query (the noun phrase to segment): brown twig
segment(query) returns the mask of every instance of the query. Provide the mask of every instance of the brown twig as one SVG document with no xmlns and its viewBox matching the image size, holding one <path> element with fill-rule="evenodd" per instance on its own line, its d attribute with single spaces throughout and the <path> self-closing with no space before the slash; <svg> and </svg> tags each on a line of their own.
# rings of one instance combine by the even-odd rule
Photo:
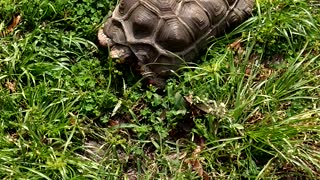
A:
<svg viewBox="0 0 320 180">
<path fill-rule="evenodd" d="M 9 34 L 10 33 L 14 32 L 13 31 L 20 22 L 21 20 L 21 15 L 16 15 L 15 17 L 14 15 L 12 22 L 7 28 L 7 29 L 1 32 L 0 33 L 1 36 L 3 37 Z"/>
</svg>

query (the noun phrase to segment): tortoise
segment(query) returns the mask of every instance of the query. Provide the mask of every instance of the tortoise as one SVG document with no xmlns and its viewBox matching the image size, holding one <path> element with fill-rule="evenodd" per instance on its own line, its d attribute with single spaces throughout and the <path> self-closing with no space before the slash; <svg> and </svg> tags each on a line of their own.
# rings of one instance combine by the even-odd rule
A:
<svg viewBox="0 0 320 180">
<path fill-rule="evenodd" d="M 98 33 L 98 38 L 100 45 L 109 47 L 111 57 L 119 59 L 123 62 L 134 62 L 137 66 L 141 74 L 149 80 L 148 82 L 159 87 L 163 87 L 166 79 L 180 67 L 194 60 L 201 50 L 206 48 L 209 37 L 216 37 L 220 36 L 227 31 L 235 27 L 247 19 L 250 15 L 253 8 L 254 0 L 121 0 L 112 13 Z"/>
</svg>

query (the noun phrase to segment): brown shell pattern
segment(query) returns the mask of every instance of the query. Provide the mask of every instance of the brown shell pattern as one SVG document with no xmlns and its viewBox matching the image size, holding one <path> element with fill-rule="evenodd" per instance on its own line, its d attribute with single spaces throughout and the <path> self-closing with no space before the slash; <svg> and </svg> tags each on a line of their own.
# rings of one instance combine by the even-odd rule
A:
<svg viewBox="0 0 320 180">
<path fill-rule="evenodd" d="M 218 36 L 226 30 L 239 24 L 245 20 L 250 14 L 252 10 L 254 1 L 252 0 L 121 0 L 119 4 L 114 11 L 112 16 L 108 21 L 104 28 L 104 33 L 116 43 L 130 47 L 142 65 L 149 65 L 149 69 L 160 75 L 166 75 L 168 70 L 174 70 L 181 64 L 180 60 L 191 61 L 197 54 L 200 49 L 205 47 L 207 39 L 212 36 Z M 158 63 L 162 66 L 169 66 L 167 67 L 159 67 Z M 176 55 L 180 57 L 176 59 Z"/>
</svg>

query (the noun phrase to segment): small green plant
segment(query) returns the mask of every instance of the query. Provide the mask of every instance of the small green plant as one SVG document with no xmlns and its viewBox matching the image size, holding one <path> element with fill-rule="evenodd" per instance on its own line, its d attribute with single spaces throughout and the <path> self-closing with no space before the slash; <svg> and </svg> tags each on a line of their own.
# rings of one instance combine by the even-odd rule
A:
<svg viewBox="0 0 320 180">
<path fill-rule="evenodd" d="M 119 65 L 108 57 L 107 50 L 99 48 L 95 43 L 97 30 L 114 7 L 117 2 L 105 0 L 88 0 L 22 1 L 7 0 L 0 2 L 0 29 L 5 29 L 15 14 L 19 13 L 22 17 L 22 21 L 13 32 L 0 39 L 0 179 L 149 179 L 205 179 L 209 177 L 213 179 L 277 179 L 292 178 L 315 179 L 320 175 L 319 136 L 320 103 L 319 78 L 320 63 L 319 58 L 319 23 L 320 19 L 317 4 L 310 1 L 293 1 L 289 0 L 257 1 L 252 17 L 233 31 L 218 39 L 213 39 L 207 52 L 201 55 L 199 63 L 196 67 L 186 67 L 174 77 L 168 80 L 164 91 L 151 86 L 144 86 L 139 78 L 132 73 L 130 67 Z"/>
</svg>

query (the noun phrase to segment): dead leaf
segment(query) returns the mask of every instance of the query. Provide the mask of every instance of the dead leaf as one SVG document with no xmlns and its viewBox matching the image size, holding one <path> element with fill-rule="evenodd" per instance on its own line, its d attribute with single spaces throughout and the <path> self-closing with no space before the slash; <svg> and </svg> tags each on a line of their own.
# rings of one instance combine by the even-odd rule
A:
<svg viewBox="0 0 320 180">
<path fill-rule="evenodd" d="M 16 26 L 20 23 L 21 19 L 21 15 L 16 15 L 18 16 L 14 16 L 12 23 L 8 26 L 7 30 L 11 32 L 13 31 Z"/>
<path fill-rule="evenodd" d="M 188 103 L 190 105 L 194 104 L 193 103 L 193 95 L 191 94 L 187 96 L 184 96 L 184 98 Z"/>
<path fill-rule="evenodd" d="M 115 120 L 109 120 L 109 124 L 111 127 L 116 126 L 118 126 L 120 124 L 119 121 Z"/>
<path fill-rule="evenodd" d="M 242 39 L 238 39 L 236 40 L 232 43 L 228 45 L 228 49 L 229 48 L 236 52 L 240 54 L 242 54 L 244 51 L 241 45 L 241 43 Z"/>
<path fill-rule="evenodd" d="M 187 103 L 191 108 L 191 110 L 192 114 L 196 116 L 196 115 L 211 114 L 216 115 L 214 116 L 220 117 L 224 116 L 227 110 L 226 111 L 226 107 L 224 103 L 217 103 L 216 101 L 212 100 L 205 100 L 199 99 L 201 98 L 197 96 L 193 97 L 192 95 L 187 95 L 189 96 L 184 96 L 184 98 Z"/>
<path fill-rule="evenodd" d="M 3 36 L 5 36 L 14 31 L 14 30 L 19 23 L 20 23 L 21 19 L 21 15 L 18 15 L 14 16 L 12 21 L 10 25 L 8 26 L 6 30 L 1 32 L 0 30 L 0 35 Z"/>
<path fill-rule="evenodd" d="M 162 121 L 165 120 L 166 116 L 166 112 L 167 111 L 163 110 L 160 116 L 160 118 Z"/>
<path fill-rule="evenodd" d="M 234 42 L 229 45 L 229 47 L 236 50 L 240 47 L 241 47 L 241 39 L 238 39 L 234 41 Z"/>
<path fill-rule="evenodd" d="M 9 90 L 10 90 L 11 94 L 12 93 L 16 92 L 16 82 L 14 81 L 12 82 L 8 81 L 5 83 L 5 87 Z"/>
<path fill-rule="evenodd" d="M 199 160 L 195 160 L 195 162 L 194 160 L 192 164 L 193 170 L 197 172 L 199 176 L 203 176 L 203 168 Z"/>
<path fill-rule="evenodd" d="M 210 178 L 206 172 L 205 172 L 201 163 L 201 157 L 200 159 L 199 155 L 204 147 L 204 142 L 200 142 L 200 143 L 192 153 L 191 158 L 184 161 L 188 164 L 191 165 L 192 169 L 197 172 L 197 174 L 205 179 L 205 180 L 209 180 Z"/>
<path fill-rule="evenodd" d="M 247 123 L 252 124 L 253 124 L 262 120 L 263 118 L 263 116 L 261 112 L 259 111 L 257 111 L 254 113 L 248 118 Z"/>
<path fill-rule="evenodd" d="M 265 67 L 263 64 L 262 64 L 260 68 L 260 71 L 257 77 L 258 82 L 259 81 L 268 79 L 274 72 L 274 70 L 270 68 Z"/>
<path fill-rule="evenodd" d="M 7 139 L 11 142 L 16 142 L 18 139 L 19 135 L 17 133 L 14 133 L 7 135 Z"/>
</svg>

